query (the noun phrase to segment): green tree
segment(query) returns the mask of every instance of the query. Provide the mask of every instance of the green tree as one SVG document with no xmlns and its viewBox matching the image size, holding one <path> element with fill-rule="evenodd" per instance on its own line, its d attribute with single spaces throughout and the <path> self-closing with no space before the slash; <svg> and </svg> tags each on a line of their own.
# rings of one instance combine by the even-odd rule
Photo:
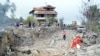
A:
<svg viewBox="0 0 100 56">
<path fill-rule="evenodd" d="M 83 12 L 82 13 L 83 15 L 87 20 L 85 23 L 88 29 L 93 31 L 97 31 L 99 29 L 97 27 L 99 23 L 100 19 L 100 14 L 99 10 L 100 10 L 97 5 L 89 5 L 89 3 L 83 3 L 84 5 Z M 89 0 L 89 2 L 90 2 L 90 1 Z"/>
<path fill-rule="evenodd" d="M 59 20 L 60 22 L 60 26 L 62 30 L 63 28 L 64 21 L 63 23 L 64 18 L 60 18 Z"/>
<path fill-rule="evenodd" d="M 16 6 L 13 2 L 11 5 L 11 9 L 10 7 L 11 11 L 11 19 L 15 19 L 15 16 Z"/>
<path fill-rule="evenodd" d="M 31 14 L 31 16 L 28 16 L 26 20 L 23 21 L 26 23 L 26 24 L 30 22 L 34 22 L 34 18 Z"/>
<path fill-rule="evenodd" d="M 23 22 L 24 21 L 23 17 L 21 17 L 19 18 L 20 22 Z"/>
<path fill-rule="evenodd" d="M 50 16 L 48 16 L 48 18 L 49 22 L 54 23 L 54 22 L 58 22 L 57 18 Z"/>
</svg>

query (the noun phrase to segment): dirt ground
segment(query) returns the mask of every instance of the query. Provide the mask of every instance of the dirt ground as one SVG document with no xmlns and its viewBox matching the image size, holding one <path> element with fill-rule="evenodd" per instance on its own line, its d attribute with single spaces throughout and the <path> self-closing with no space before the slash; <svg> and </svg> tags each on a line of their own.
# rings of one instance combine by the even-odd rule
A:
<svg viewBox="0 0 100 56">
<path fill-rule="evenodd" d="M 17 47 L 17 48 L 22 51 L 27 50 L 31 50 L 31 54 L 27 54 L 19 53 L 16 55 L 21 56 L 63 56 L 68 55 L 69 52 L 73 52 L 73 50 L 71 50 L 70 45 L 71 42 L 73 38 L 76 34 L 79 34 L 81 36 L 83 35 L 80 33 L 76 33 L 76 31 L 74 30 L 66 30 L 67 34 L 66 35 L 66 40 L 63 40 L 62 33 L 61 31 L 57 31 L 56 33 L 51 36 L 53 37 L 49 37 L 49 38 L 45 40 L 41 39 L 35 42 L 35 44 L 31 46 L 26 46 L 18 48 L 20 47 Z"/>
</svg>

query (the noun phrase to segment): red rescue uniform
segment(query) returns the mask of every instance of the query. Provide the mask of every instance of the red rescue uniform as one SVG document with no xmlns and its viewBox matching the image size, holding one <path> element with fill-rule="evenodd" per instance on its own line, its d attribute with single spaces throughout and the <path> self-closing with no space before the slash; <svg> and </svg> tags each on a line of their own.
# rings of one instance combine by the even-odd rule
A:
<svg viewBox="0 0 100 56">
<path fill-rule="evenodd" d="M 76 36 L 76 40 L 77 42 L 76 43 L 80 45 L 81 43 L 81 38 L 78 34 L 78 36 Z"/>
<path fill-rule="evenodd" d="M 77 44 L 79 44 L 80 46 L 81 42 L 81 37 L 79 35 L 75 37 L 72 41 L 70 46 L 71 48 L 76 47 Z"/>
</svg>

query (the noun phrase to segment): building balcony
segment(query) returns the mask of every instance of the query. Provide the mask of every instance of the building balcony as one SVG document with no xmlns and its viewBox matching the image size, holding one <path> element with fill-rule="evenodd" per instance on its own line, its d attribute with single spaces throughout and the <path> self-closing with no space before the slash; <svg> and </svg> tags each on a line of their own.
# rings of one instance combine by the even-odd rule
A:
<svg viewBox="0 0 100 56">
<path fill-rule="evenodd" d="M 37 20 L 46 20 L 46 17 L 36 17 Z"/>
</svg>

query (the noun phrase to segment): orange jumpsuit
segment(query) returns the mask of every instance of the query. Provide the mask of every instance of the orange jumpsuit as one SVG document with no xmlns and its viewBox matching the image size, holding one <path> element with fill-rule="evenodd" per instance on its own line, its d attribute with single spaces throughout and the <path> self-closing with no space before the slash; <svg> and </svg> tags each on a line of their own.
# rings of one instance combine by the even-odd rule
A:
<svg viewBox="0 0 100 56">
<path fill-rule="evenodd" d="M 81 44 L 81 40 L 80 36 L 76 36 L 72 41 L 71 44 L 70 48 L 71 46 L 71 48 L 76 47 L 77 44 L 81 45 L 79 44 Z"/>
<path fill-rule="evenodd" d="M 77 44 L 81 44 L 81 37 L 80 36 L 76 36 Z"/>
</svg>

